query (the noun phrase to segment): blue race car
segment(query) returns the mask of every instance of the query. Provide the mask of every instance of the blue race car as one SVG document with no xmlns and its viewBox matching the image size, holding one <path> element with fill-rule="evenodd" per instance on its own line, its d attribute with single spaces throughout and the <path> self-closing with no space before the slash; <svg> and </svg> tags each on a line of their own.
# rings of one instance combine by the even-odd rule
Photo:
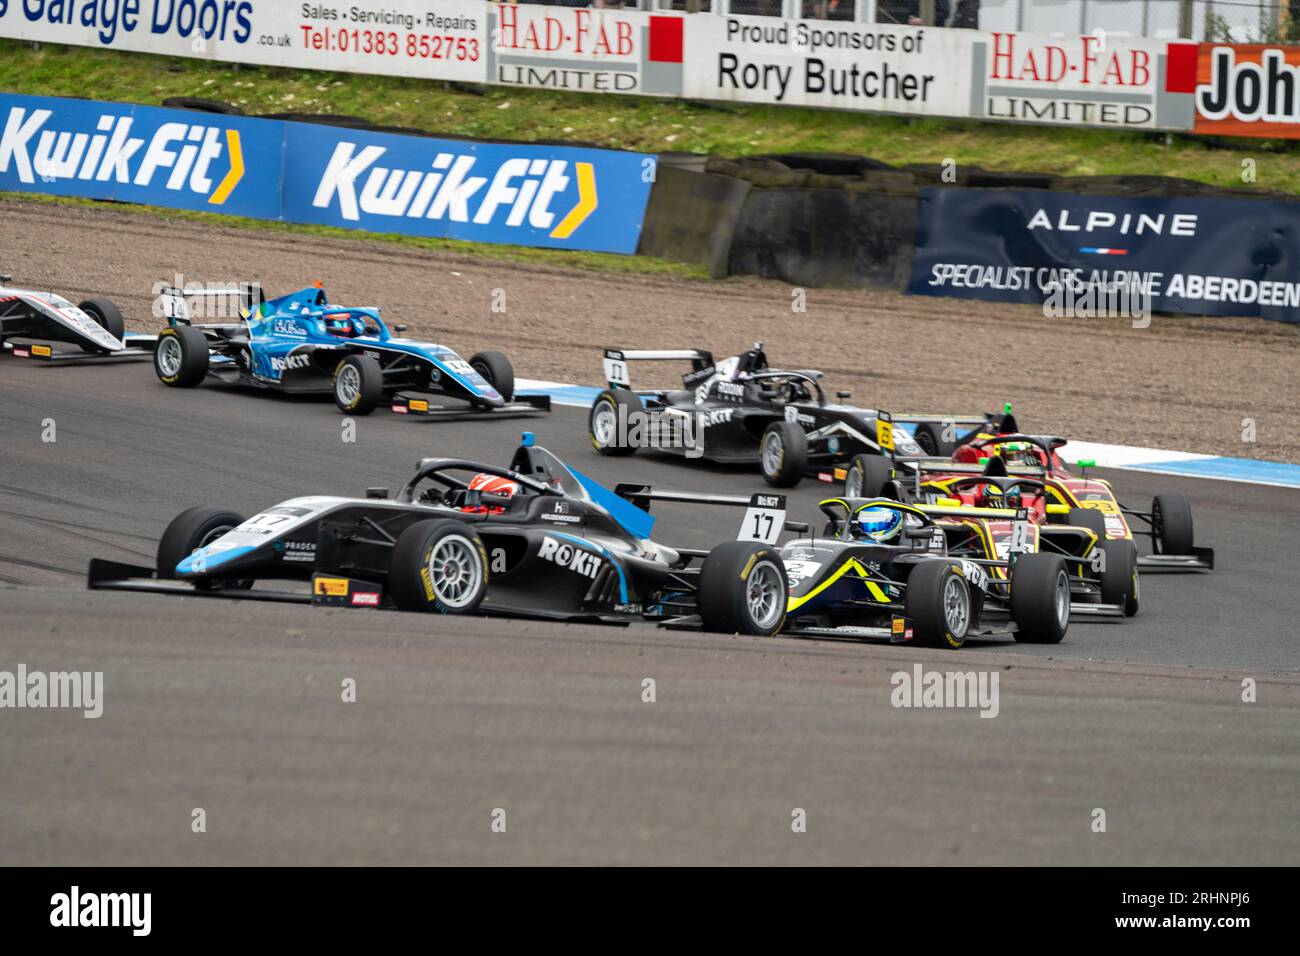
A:
<svg viewBox="0 0 1300 956">
<path fill-rule="evenodd" d="M 526 414 L 550 410 L 549 396 L 514 396 L 514 372 L 506 355 L 496 351 L 479 351 L 467 361 L 446 346 L 392 336 L 377 309 L 332 305 L 318 285 L 274 299 L 244 303 L 239 310 L 243 321 L 231 324 L 194 324 L 182 293 L 172 291 L 165 296 L 169 325 L 159 334 L 153 361 L 158 378 L 169 387 L 193 388 L 208 379 L 294 393 L 331 393 L 342 413 L 365 416 L 383 403 L 400 413 L 444 417 L 479 412 Z M 449 407 L 404 393 L 445 397 L 459 402 Z"/>
</svg>

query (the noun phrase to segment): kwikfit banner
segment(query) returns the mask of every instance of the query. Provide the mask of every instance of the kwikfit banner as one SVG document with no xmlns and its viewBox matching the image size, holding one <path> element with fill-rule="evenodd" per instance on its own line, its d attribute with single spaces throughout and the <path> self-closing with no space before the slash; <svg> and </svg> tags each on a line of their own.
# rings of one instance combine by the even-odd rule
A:
<svg viewBox="0 0 1300 956">
<path fill-rule="evenodd" d="M 1033 191 L 925 189 L 920 197 L 916 247 L 908 293 L 1052 305 L 1063 315 L 1106 315 L 1120 298 L 1136 314 L 1135 301 L 1149 310 L 1201 315 L 1260 316 L 1294 322 L 1300 321 L 1300 203 L 1198 198 L 1127 198 Z"/>
<path fill-rule="evenodd" d="M 628 254 L 635 253 L 654 175 L 653 156 L 596 149 L 455 141 L 126 104 L 0 94 L 0 190 L 35 192 L 138 203 L 381 232 Z"/>
<path fill-rule="evenodd" d="M 37 192 L 269 218 L 279 217 L 283 122 L 115 103 L 0 94 L 0 190 Z"/>
<path fill-rule="evenodd" d="M 287 123 L 285 140 L 283 218 L 291 222 L 314 223 L 384 232 L 532 246 L 590 250 L 634 254 L 654 176 L 654 158 L 640 154 L 593 149 L 474 142 L 347 130 L 309 124 Z"/>
</svg>

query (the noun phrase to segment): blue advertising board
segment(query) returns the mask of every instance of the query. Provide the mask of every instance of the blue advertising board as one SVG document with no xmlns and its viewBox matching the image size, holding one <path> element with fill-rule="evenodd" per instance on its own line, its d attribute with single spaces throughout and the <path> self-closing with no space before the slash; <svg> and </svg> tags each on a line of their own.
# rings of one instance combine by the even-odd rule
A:
<svg viewBox="0 0 1300 956">
<path fill-rule="evenodd" d="M 1151 311 L 1206 315 L 1259 316 L 1293 322 L 1300 321 L 1300 203 L 1192 197 L 1138 198 L 1048 192 L 932 188 L 921 191 L 916 246 L 908 293 L 1039 304 L 1060 301 L 1063 291 L 1081 300 L 1089 290 L 1131 290 L 1141 293 Z"/>
<path fill-rule="evenodd" d="M 653 157 L 632 153 L 583 148 L 491 143 L 340 129 L 309 124 L 287 123 L 283 211 L 285 220 L 383 232 L 530 246 L 635 253 L 653 178 Z"/>
<path fill-rule="evenodd" d="M 0 189 L 111 200 L 273 219 L 279 217 L 284 122 L 118 103 L 0 94 Z"/>
<path fill-rule="evenodd" d="M 655 173 L 652 155 L 575 147 L 488 143 L 366 131 L 322 125 L 85 100 L 0 94 L 0 189 L 121 201 L 371 231 L 520 245 L 634 254 Z"/>
</svg>

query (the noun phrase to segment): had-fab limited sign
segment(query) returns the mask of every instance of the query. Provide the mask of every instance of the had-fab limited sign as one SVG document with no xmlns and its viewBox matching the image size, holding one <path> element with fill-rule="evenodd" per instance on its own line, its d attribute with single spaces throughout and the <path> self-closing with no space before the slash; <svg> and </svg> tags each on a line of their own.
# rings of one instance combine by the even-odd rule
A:
<svg viewBox="0 0 1300 956">
<path fill-rule="evenodd" d="M 488 81 L 505 85 L 594 92 L 664 95 L 681 95 L 685 19 L 677 14 L 651 15 L 631 11 L 502 4 L 488 14 L 489 42 Z"/>
</svg>

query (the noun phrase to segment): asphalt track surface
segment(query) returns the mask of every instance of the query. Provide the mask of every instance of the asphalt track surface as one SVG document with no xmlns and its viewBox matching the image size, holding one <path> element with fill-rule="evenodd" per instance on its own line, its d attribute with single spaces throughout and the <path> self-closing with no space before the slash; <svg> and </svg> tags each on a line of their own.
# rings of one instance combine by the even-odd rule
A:
<svg viewBox="0 0 1300 956">
<path fill-rule="evenodd" d="M 420 456 L 453 455 L 507 462 L 522 429 L 598 480 L 644 480 L 658 487 L 747 493 L 763 486 L 755 474 L 653 458 L 601 459 L 588 446 L 582 412 L 561 408 L 545 418 L 437 423 L 380 413 L 357 421 L 356 442 L 343 442 L 343 420 L 331 403 L 216 388 L 177 393 L 158 384 L 148 363 L 49 368 L 0 357 L 0 670 L 103 670 L 104 717 L 87 721 L 78 711 L 0 710 L 0 860 L 11 864 L 452 863 L 943 863 L 1294 864 L 1300 861 L 1300 657 L 1295 628 L 1294 530 L 1300 526 L 1300 494 L 1286 489 L 1112 472 L 1124 499 L 1144 505 L 1160 489 L 1192 497 L 1198 542 L 1216 547 L 1219 567 L 1212 575 L 1147 575 L 1141 616 L 1123 623 L 1074 623 L 1064 644 L 1044 649 L 992 641 L 953 653 L 845 642 L 743 638 L 656 630 L 409 615 L 84 590 L 84 570 L 91 555 L 151 564 L 156 539 L 172 515 L 194 503 L 224 504 L 248 514 L 298 493 L 358 494 L 369 485 L 399 486 Z M 982 720 L 974 710 L 895 709 L 890 702 L 892 673 L 924 668 L 995 671 L 1001 687 L 998 717 Z M 738 511 L 679 506 L 660 510 L 656 538 L 702 548 L 733 537 Z M 791 518 L 810 519 L 824 487 L 807 483 L 792 494 Z M 1258 702 L 1241 702 L 1243 679 L 1257 680 Z M 193 808 L 206 810 L 207 832 L 190 832 Z M 340 700 L 345 678 L 356 680 L 356 703 Z M 791 831 L 796 807 L 806 812 L 807 832 Z M 1092 832 L 1096 808 L 1106 811 L 1106 832 Z M 490 828 L 497 808 L 505 811 L 506 833 Z M 644 679 L 655 680 L 655 702 L 643 702 Z"/>
</svg>

